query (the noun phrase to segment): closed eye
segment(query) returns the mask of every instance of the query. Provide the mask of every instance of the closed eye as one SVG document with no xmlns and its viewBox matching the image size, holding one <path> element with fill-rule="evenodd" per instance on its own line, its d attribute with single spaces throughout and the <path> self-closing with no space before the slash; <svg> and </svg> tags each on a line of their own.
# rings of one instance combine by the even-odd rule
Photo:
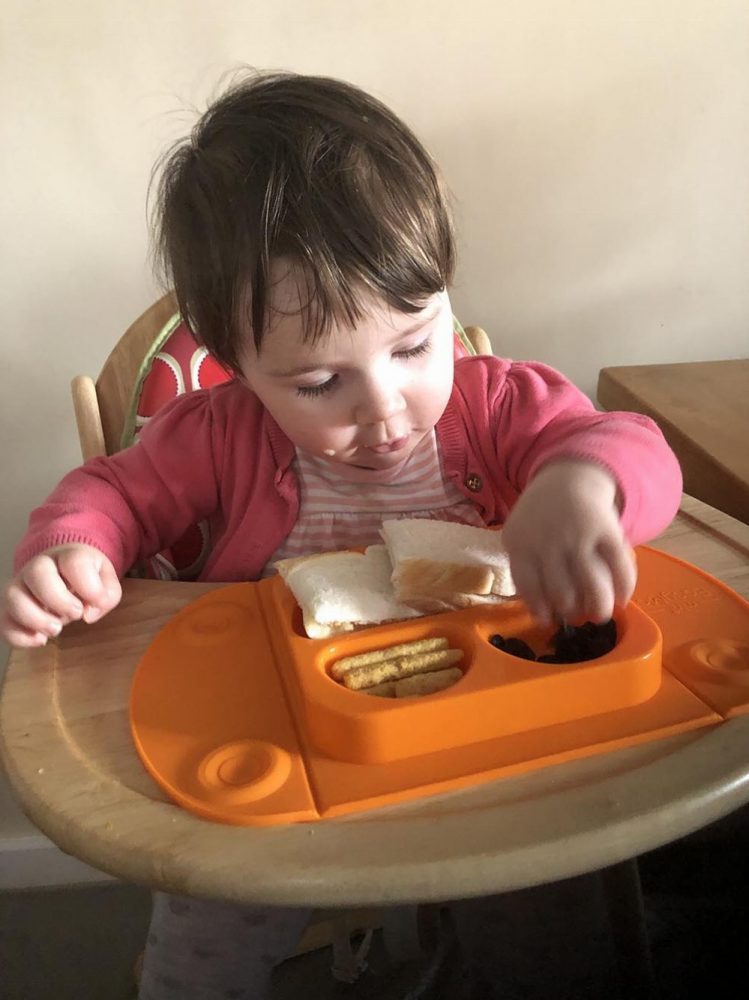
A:
<svg viewBox="0 0 749 1000">
<path fill-rule="evenodd" d="M 337 383 L 339 378 L 338 374 L 334 374 L 325 382 L 318 385 L 306 386 L 298 386 L 296 389 L 297 394 L 302 397 L 313 398 L 322 396 L 333 390 Z M 394 352 L 394 357 L 406 360 L 412 359 L 427 354 L 431 348 L 431 339 L 429 336 L 421 343 L 410 349 Z"/>
<path fill-rule="evenodd" d="M 427 337 L 424 341 L 412 348 L 400 351 L 394 353 L 394 356 L 405 359 L 409 359 L 425 355 L 431 348 L 431 338 Z"/>
<path fill-rule="evenodd" d="M 306 386 L 298 386 L 296 391 L 298 395 L 305 397 L 319 397 L 331 391 L 338 381 L 338 375 L 335 374 L 325 382 L 318 385 Z"/>
</svg>

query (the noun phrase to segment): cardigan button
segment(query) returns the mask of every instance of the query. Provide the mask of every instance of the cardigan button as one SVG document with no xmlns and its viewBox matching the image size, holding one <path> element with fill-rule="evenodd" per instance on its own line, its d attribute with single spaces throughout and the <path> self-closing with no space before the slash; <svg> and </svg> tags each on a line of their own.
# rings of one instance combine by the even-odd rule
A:
<svg viewBox="0 0 749 1000">
<path fill-rule="evenodd" d="M 481 490 L 483 485 L 482 480 L 477 474 L 471 474 L 465 479 L 465 484 L 469 490 L 475 493 L 479 492 Z"/>
</svg>

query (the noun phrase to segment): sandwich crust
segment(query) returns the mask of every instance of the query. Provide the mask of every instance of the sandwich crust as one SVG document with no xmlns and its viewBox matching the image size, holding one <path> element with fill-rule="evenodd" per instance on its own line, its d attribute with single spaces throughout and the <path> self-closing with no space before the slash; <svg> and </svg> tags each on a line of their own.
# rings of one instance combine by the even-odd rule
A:
<svg viewBox="0 0 749 1000">
<path fill-rule="evenodd" d="M 466 594 L 487 595 L 491 593 L 495 580 L 495 572 L 488 566 L 441 562 L 426 558 L 405 558 L 395 567 L 392 579 L 398 599 L 403 600 L 403 594 L 423 594 L 435 598 L 439 598 L 454 594 Z"/>
</svg>

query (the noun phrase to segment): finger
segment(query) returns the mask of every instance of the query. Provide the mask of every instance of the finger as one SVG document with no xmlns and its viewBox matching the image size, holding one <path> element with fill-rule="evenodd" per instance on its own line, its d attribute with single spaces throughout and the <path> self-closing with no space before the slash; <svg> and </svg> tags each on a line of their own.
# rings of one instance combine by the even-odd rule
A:
<svg viewBox="0 0 749 1000">
<path fill-rule="evenodd" d="M 614 592 L 614 601 L 624 607 L 631 598 L 637 582 L 637 566 L 634 551 L 623 540 L 615 539 L 605 539 L 599 543 L 597 550 L 601 559 L 607 564 L 612 577 Z"/>
<path fill-rule="evenodd" d="M 541 582 L 548 606 L 555 618 L 573 618 L 582 611 L 582 603 L 581 594 L 576 577 L 577 560 L 563 553 L 550 552 L 544 557 Z"/>
<path fill-rule="evenodd" d="M 541 625 L 547 625 L 551 623 L 551 609 L 546 599 L 541 581 L 539 568 L 531 561 L 524 559 L 511 561 L 511 571 L 518 595 L 526 604 L 533 618 Z"/>
<path fill-rule="evenodd" d="M 39 632 L 35 632 L 24 627 L 5 612 L 0 625 L 0 633 L 5 640 L 11 645 L 18 648 L 30 648 L 44 646 L 48 640 L 48 636 Z"/>
<path fill-rule="evenodd" d="M 583 613 L 585 618 L 595 623 L 601 623 L 607 621 L 612 617 L 614 609 L 614 584 L 609 566 L 595 551 L 581 562 L 579 584 L 581 592 Z"/>
<path fill-rule="evenodd" d="M 42 633 L 45 637 L 53 637 L 59 635 L 63 625 L 62 619 L 51 614 L 46 608 L 41 606 L 28 590 L 18 582 L 13 582 L 6 591 L 6 598 L 7 614 L 15 626 L 31 633 Z"/>
<path fill-rule="evenodd" d="M 59 553 L 57 559 L 60 573 L 70 590 L 76 594 L 82 603 L 84 620 L 88 607 L 99 608 L 105 597 L 105 590 L 100 574 L 98 554 L 89 550 L 74 549 Z"/>
<path fill-rule="evenodd" d="M 122 595 L 122 589 L 120 581 L 114 568 L 110 560 L 106 557 L 102 555 L 102 560 L 100 568 L 100 576 L 105 592 L 106 610 L 109 611 L 120 602 Z"/>
<path fill-rule="evenodd" d="M 62 622 L 80 618 L 83 612 L 83 605 L 70 591 L 60 574 L 56 563 L 50 556 L 42 555 L 28 562 L 21 572 L 20 579 L 32 598 Z"/>
<path fill-rule="evenodd" d="M 122 594 L 121 585 L 116 573 L 109 560 L 102 555 L 99 570 L 100 579 L 102 584 L 102 595 L 95 605 L 91 604 L 85 604 L 83 618 L 87 623 L 92 624 L 97 621 L 114 608 L 120 601 Z"/>
</svg>

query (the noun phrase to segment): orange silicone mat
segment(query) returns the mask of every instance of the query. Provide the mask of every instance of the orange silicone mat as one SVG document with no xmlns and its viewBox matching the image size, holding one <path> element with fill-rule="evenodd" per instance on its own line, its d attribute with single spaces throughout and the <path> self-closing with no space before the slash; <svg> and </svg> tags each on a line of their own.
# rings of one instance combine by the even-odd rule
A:
<svg viewBox="0 0 749 1000">
<path fill-rule="evenodd" d="M 596 660 L 574 665 L 539 664 L 508 656 L 488 644 L 492 632 L 524 636 L 538 652 L 545 637 L 535 628 L 519 602 L 434 615 L 325 640 L 304 638 L 298 608 L 280 578 L 220 588 L 185 607 L 162 629 L 144 655 L 134 677 L 130 705 L 131 725 L 136 747 L 149 773 L 177 802 L 199 815 L 230 823 L 259 825 L 325 818 L 410 799 L 654 739 L 717 722 L 749 709 L 749 604 L 723 584 L 694 567 L 654 549 L 638 548 L 639 578 L 634 600 L 617 618 L 619 641 L 615 650 Z M 381 699 L 343 688 L 329 676 L 329 666 L 337 657 L 439 634 L 464 651 L 463 678 L 451 688 L 425 698 Z"/>
</svg>

